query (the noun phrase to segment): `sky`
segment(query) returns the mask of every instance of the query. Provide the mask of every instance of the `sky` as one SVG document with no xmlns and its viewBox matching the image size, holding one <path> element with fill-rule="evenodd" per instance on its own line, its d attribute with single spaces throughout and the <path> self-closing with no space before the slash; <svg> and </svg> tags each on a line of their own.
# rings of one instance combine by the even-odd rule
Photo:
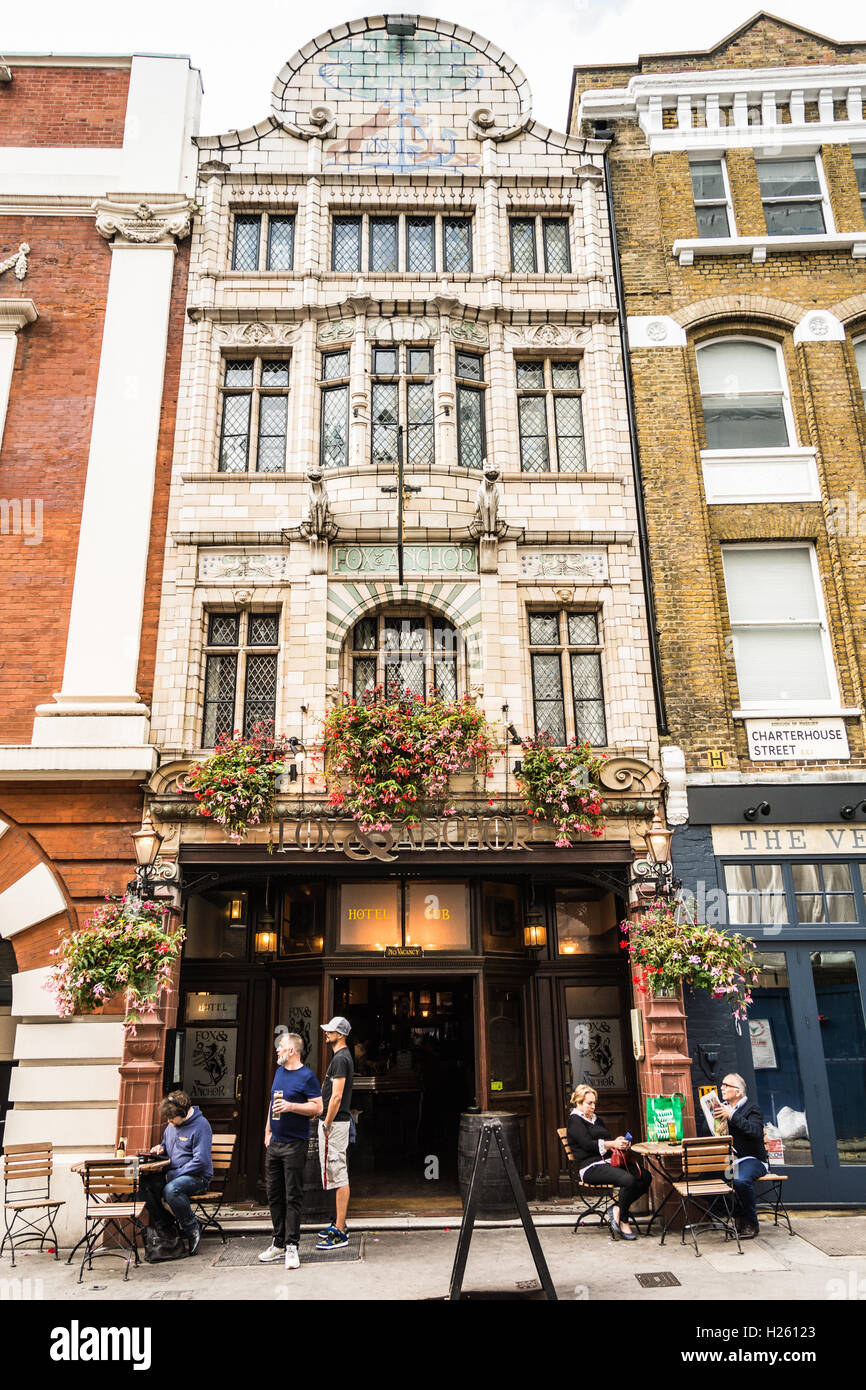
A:
<svg viewBox="0 0 866 1390">
<path fill-rule="evenodd" d="M 0 31 L 2 54 L 46 52 L 90 54 L 148 52 L 188 54 L 202 75 L 204 94 L 200 134 L 214 134 L 247 127 L 269 114 L 272 82 L 285 61 L 312 38 L 337 23 L 377 12 L 371 5 L 344 0 L 320 0 L 315 6 L 292 0 L 152 0 L 145 4 L 126 4 L 111 0 L 39 0 L 39 4 L 13 5 L 7 1 Z M 533 95 L 533 115 L 559 131 L 565 128 L 572 67 L 577 62 L 633 62 L 639 54 L 701 49 L 712 46 L 758 11 L 759 0 L 724 0 L 716 5 L 698 5 L 689 0 L 492 0 L 443 0 L 440 16 L 474 30 L 503 48 L 526 73 Z M 768 11 L 837 40 L 866 40 L 866 9 L 860 0 L 783 0 Z M 393 3 L 392 12 L 417 12 Z"/>
</svg>

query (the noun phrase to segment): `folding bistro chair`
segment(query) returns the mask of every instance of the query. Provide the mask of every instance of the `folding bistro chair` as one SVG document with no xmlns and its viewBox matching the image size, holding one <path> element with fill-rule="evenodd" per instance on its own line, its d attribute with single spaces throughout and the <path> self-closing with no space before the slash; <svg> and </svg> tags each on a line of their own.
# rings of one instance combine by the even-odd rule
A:
<svg viewBox="0 0 866 1390">
<path fill-rule="evenodd" d="M 223 1244 L 227 1244 L 227 1237 L 218 1219 L 232 1172 L 237 1135 L 214 1135 L 212 1143 L 213 1176 L 208 1191 L 190 1198 L 200 1223 L 202 1236 L 211 1227 L 218 1231 L 221 1237 Z"/>
<path fill-rule="evenodd" d="M 771 1171 L 758 1179 L 756 1185 L 756 1207 L 759 1213 L 772 1211 L 775 1226 L 779 1226 L 779 1212 L 787 1224 L 789 1235 L 794 1235 L 789 1215 L 783 1199 L 783 1185 L 788 1179 L 788 1175 Z"/>
<path fill-rule="evenodd" d="M 608 1225 L 607 1212 L 612 1201 L 615 1201 L 615 1189 L 610 1186 L 584 1184 L 580 1179 L 565 1128 L 558 1128 L 557 1132 L 566 1155 L 573 1196 L 580 1204 L 579 1214 L 573 1229 L 575 1234 L 581 1226 L 590 1223 L 590 1219 L 594 1217 L 599 1225 Z"/>
<path fill-rule="evenodd" d="M 730 1135 L 707 1138 L 683 1138 L 683 1180 L 673 1183 L 673 1189 L 680 1197 L 679 1213 L 675 1210 L 664 1226 L 660 1242 L 663 1246 L 669 1227 L 678 1214 L 682 1214 L 684 1220 L 681 1241 L 684 1245 L 687 1230 L 695 1245 L 696 1256 L 700 1257 L 696 1232 L 703 1228 L 724 1230 L 726 1242 L 732 1235 L 736 1240 L 739 1254 L 743 1254 L 734 1218 L 735 1193 L 728 1176 L 732 1172 L 733 1156 L 733 1143 Z M 690 1204 L 696 1207 L 702 1217 L 697 1221 L 688 1221 Z"/>
<path fill-rule="evenodd" d="M 53 1165 L 53 1145 L 49 1142 L 18 1145 L 6 1145 L 4 1152 L 4 1211 L 5 1231 L 0 1249 L 1 1258 L 8 1240 L 14 1268 L 16 1245 L 24 1245 L 38 1240 L 42 1251 L 49 1237 L 53 1242 L 55 1259 L 59 1259 L 58 1244 L 54 1221 L 57 1209 L 66 1202 L 50 1198 L 50 1187 Z"/>
<path fill-rule="evenodd" d="M 146 1205 L 138 1197 L 139 1159 L 133 1158 L 124 1163 L 96 1160 L 86 1161 L 82 1168 L 85 1193 L 85 1235 L 67 1259 L 68 1264 L 82 1243 L 84 1247 L 78 1282 L 82 1283 L 85 1263 L 91 1271 L 93 1258 L 103 1256 L 120 1258 L 126 1261 L 124 1279 L 128 1279 L 130 1261 L 140 1264 L 136 1239 L 142 1226 L 139 1222 Z M 96 1247 L 99 1241 L 111 1229 L 118 1239 L 118 1245 Z M 131 1223 L 131 1238 L 128 1228 Z"/>
</svg>

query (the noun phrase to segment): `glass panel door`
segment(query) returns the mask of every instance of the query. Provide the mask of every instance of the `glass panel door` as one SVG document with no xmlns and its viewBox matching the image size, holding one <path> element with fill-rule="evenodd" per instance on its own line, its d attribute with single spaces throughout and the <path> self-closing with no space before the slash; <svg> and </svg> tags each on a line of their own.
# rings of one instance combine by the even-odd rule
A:
<svg viewBox="0 0 866 1390">
<path fill-rule="evenodd" d="M 758 983 L 752 989 L 753 1003 L 749 1015 L 749 1037 L 755 1084 L 752 1093 L 763 1113 L 768 1136 L 781 1139 L 785 1165 L 811 1166 L 813 1162 L 799 1054 L 793 1016 L 787 954 L 783 952 L 761 952 Z"/>
<path fill-rule="evenodd" d="M 864 1023 L 863 979 L 854 950 L 822 950 L 811 952 L 811 967 L 818 1011 L 818 1035 L 827 1073 L 828 1091 L 833 1114 L 837 1155 L 840 1165 L 866 1164 L 866 1027 Z"/>
</svg>

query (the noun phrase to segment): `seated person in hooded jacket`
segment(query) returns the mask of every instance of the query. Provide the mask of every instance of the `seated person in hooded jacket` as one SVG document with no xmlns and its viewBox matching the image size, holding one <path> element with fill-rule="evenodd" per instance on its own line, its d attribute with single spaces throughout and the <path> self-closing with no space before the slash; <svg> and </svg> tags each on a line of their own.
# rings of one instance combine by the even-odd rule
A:
<svg viewBox="0 0 866 1390">
<path fill-rule="evenodd" d="M 168 1121 L 161 1144 L 154 1147 L 150 1152 L 167 1154 L 171 1161 L 168 1169 L 158 1173 L 142 1174 L 140 1188 L 157 1235 L 167 1240 L 176 1234 L 165 1202 L 187 1241 L 189 1253 L 195 1254 L 201 1239 L 200 1228 L 192 1210 L 189 1197 L 206 1191 L 213 1175 L 211 1126 L 185 1092 L 175 1089 L 164 1099 L 161 1106 L 162 1117 Z"/>
</svg>

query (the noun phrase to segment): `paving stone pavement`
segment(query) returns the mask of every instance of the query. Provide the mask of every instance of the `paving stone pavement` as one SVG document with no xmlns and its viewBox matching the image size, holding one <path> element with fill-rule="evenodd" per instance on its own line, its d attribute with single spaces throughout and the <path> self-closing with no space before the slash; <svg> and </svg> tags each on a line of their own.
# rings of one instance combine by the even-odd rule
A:
<svg viewBox="0 0 866 1390">
<path fill-rule="evenodd" d="M 279 1266 L 240 1263 L 268 1244 L 266 1236 L 231 1237 L 228 1250 L 217 1240 L 206 1239 L 196 1257 L 165 1265 L 133 1267 L 126 1283 L 120 1260 L 99 1258 L 79 1286 L 77 1262 L 70 1266 L 43 1253 L 19 1251 L 14 1271 L 6 1257 L 0 1265 L 0 1299 L 61 1299 L 72 1305 L 81 1302 L 196 1300 L 268 1301 L 323 1300 L 393 1301 L 442 1299 L 447 1295 L 458 1235 L 457 1229 L 364 1232 L 360 1259 L 304 1264 L 295 1272 Z M 560 1300 L 630 1300 L 653 1303 L 694 1300 L 737 1301 L 756 1299 L 827 1302 L 866 1297 L 866 1257 L 831 1257 L 796 1235 L 770 1227 L 744 1246 L 742 1256 L 716 1232 L 701 1240 L 701 1258 L 675 1238 L 661 1247 L 657 1238 L 643 1238 L 633 1243 L 611 1242 L 605 1231 L 539 1226 L 538 1235 Z M 478 1229 L 473 1237 L 463 1286 L 467 1294 L 532 1297 L 537 1276 L 524 1235 L 519 1228 Z M 635 1275 L 670 1271 L 679 1282 L 673 1286 L 641 1287 Z"/>
</svg>

